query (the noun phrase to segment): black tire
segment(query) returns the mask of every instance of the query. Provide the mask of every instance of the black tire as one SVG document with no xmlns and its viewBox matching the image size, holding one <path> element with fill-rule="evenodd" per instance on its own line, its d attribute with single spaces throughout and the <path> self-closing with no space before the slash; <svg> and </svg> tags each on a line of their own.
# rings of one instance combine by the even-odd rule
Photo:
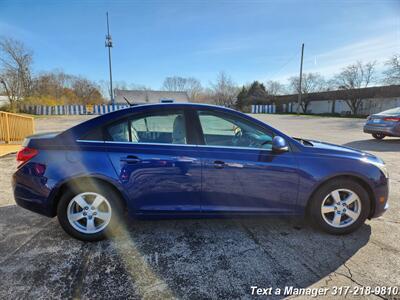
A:
<svg viewBox="0 0 400 300">
<path fill-rule="evenodd" d="M 384 138 L 386 136 L 384 134 L 380 133 L 376 133 L 371 135 L 376 139 L 380 140 Z"/>
<path fill-rule="evenodd" d="M 369 214 L 371 205 L 368 193 L 360 184 L 352 180 L 338 179 L 334 179 L 327 182 L 316 191 L 310 201 L 308 208 L 308 213 L 314 226 L 328 233 L 339 235 L 351 233 L 363 225 Z M 339 189 L 346 189 L 356 193 L 361 203 L 361 209 L 360 214 L 356 220 L 356 221 L 346 227 L 342 227 L 340 228 L 332 226 L 325 221 L 321 211 L 321 207 L 325 198 L 333 191 L 337 190 Z M 337 212 L 333 212 L 334 215 Z M 344 218 L 347 218 L 346 214 Z"/>
<path fill-rule="evenodd" d="M 124 207 L 119 195 L 106 185 L 95 181 L 91 182 L 86 182 L 79 184 L 74 184 L 73 186 L 69 186 L 64 192 L 59 201 L 57 208 L 57 216 L 60 224 L 66 233 L 67 233 L 73 237 L 83 241 L 99 241 L 113 235 L 117 232 L 119 226 L 123 220 L 123 215 Z M 92 193 L 96 193 L 104 197 L 108 202 L 111 208 L 111 219 L 106 227 L 100 231 L 95 233 L 84 233 L 79 231 L 72 226 L 68 219 L 67 212 L 69 204 L 76 195 L 83 193 Z"/>
</svg>

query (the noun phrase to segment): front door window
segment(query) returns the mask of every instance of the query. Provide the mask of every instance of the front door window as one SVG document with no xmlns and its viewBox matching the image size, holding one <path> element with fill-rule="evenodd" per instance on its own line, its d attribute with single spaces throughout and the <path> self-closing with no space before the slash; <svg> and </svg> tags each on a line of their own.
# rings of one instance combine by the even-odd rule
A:
<svg viewBox="0 0 400 300">
<path fill-rule="evenodd" d="M 245 119 L 231 115 L 218 113 L 207 111 L 199 111 L 198 114 L 203 133 L 205 144 L 210 146 L 233 147 L 255 148 L 270 149 L 272 148 L 272 142 L 273 134 L 253 123 Z"/>
</svg>

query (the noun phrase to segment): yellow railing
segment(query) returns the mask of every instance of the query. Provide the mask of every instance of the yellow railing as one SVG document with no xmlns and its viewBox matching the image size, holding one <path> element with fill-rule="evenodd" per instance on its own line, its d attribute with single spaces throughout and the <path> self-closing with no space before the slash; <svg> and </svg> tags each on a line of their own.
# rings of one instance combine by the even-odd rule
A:
<svg viewBox="0 0 400 300">
<path fill-rule="evenodd" d="M 0 112 L 0 142 L 6 142 L 6 143 L 22 141 L 25 137 L 34 133 L 34 122 L 33 118 L 17 114 L 10 113 L 4 112 Z"/>
</svg>

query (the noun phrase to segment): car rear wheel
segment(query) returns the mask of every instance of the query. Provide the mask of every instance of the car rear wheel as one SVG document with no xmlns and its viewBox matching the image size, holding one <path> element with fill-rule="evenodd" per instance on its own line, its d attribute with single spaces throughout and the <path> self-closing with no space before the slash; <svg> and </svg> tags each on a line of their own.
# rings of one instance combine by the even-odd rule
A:
<svg viewBox="0 0 400 300">
<path fill-rule="evenodd" d="M 72 189 L 63 194 L 59 202 L 57 209 L 58 220 L 62 227 L 67 233 L 76 238 L 85 241 L 99 241 L 114 233 L 122 219 L 122 206 L 118 195 L 111 190 L 105 188 L 101 188 L 96 186 L 87 185 L 76 189 Z"/>
<path fill-rule="evenodd" d="M 327 183 L 317 190 L 311 200 L 309 211 L 313 222 L 317 227 L 331 234 L 348 234 L 359 228 L 365 221 L 370 211 L 370 203 L 368 193 L 361 185 L 354 181 L 341 179 L 339 180 L 333 180 Z"/>
<path fill-rule="evenodd" d="M 380 140 L 384 138 L 385 136 L 385 135 L 380 133 L 376 133 L 371 135 L 376 139 L 379 139 Z"/>
</svg>

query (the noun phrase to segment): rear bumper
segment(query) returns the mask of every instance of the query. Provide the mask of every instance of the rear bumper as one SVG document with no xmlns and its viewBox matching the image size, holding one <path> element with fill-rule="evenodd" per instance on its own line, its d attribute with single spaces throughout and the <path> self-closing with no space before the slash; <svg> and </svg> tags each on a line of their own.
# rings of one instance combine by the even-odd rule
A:
<svg viewBox="0 0 400 300">
<path fill-rule="evenodd" d="M 12 181 L 12 186 L 15 200 L 18 205 L 28 210 L 50 217 L 55 217 L 55 211 L 53 207 L 49 201 L 49 191 L 46 184 L 46 178 L 34 177 L 30 175 L 19 169 L 13 174 Z"/>
<path fill-rule="evenodd" d="M 15 196 L 15 200 L 18 206 L 19 206 L 23 208 L 40 214 L 49 217 L 53 217 L 55 216 L 53 212 L 49 210 L 46 206 L 44 206 L 40 203 L 32 201 L 32 199 L 29 199 L 18 197 Z"/>
<path fill-rule="evenodd" d="M 363 129 L 364 133 L 374 134 L 379 133 L 389 136 L 400 136 L 400 129 L 396 131 L 396 127 L 385 127 L 381 126 L 365 125 Z"/>
</svg>

